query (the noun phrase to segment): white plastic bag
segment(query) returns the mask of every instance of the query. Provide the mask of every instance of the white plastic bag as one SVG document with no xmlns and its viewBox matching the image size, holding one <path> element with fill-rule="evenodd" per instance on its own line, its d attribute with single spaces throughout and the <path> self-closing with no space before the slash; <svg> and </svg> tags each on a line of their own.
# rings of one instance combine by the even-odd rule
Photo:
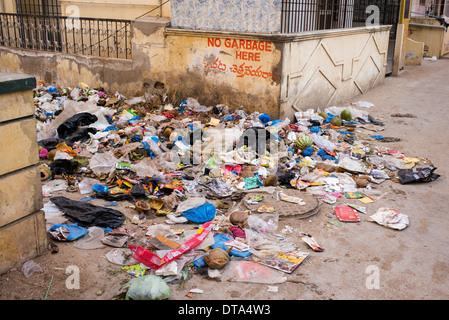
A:
<svg viewBox="0 0 449 320">
<path fill-rule="evenodd" d="M 315 145 L 320 148 L 324 148 L 331 152 L 332 152 L 335 150 L 336 146 L 333 142 L 321 135 L 314 133 L 313 133 L 309 135 Z"/>
<path fill-rule="evenodd" d="M 99 180 L 90 178 L 86 178 L 79 182 L 78 186 L 79 188 L 80 194 L 84 195 L 85 194 L 92 193 L 93 191 L 92 187 L 96 184 L 101 184 L 101 182 Z"/>
<path fill-rule="evenodd" d="M 90 169 L 96 174 L 106 173 L 108 174 L 115 169 L 116 164 L 120 162 L 120 160 L 115 157 L 112 150 L 108 152 L 104 153 L 98 153 L 94 154 L 90 160 L 89 165 Z"/>
</svg>

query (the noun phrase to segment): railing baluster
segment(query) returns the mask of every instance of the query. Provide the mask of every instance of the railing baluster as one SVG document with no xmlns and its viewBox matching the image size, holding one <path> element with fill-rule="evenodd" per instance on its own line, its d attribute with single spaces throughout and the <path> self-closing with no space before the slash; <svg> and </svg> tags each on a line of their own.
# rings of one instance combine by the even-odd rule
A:
<svg viewBox="0 0 449 320">
<path fill-rule="evenodd" d="M 131 34 L 130 30 L 131 20 L 87 18 L 73 18 L 69 17 L 44 15 L 0 13 L 0 45 L 4 46 L 44 51 L 63 52 L 70 54 L 77 54 L 102 57 L 131 59 L 131 51 L 130 40 Z M 32 26 L 34 20 L 34 28 Z"/>
</svg>

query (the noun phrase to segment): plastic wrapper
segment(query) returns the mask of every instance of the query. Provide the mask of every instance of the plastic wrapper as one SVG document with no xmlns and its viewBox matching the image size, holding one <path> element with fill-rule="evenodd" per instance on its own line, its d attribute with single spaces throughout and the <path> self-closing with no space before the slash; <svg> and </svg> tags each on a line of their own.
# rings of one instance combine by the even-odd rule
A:
<svg viewBox="0 0 449 320">
<path fill-rule="evenodd" d="M 215 226 L 215 223 L 211 222 L 207 222 L 191 237 L 178 248 L 170 251 L 166 253 L 166 255 L 161 258 L 154 253 L 140 246 L 136 245 L 129 245 L 130 250 L 134 252 L 134 258 L 148 267 L 156 270 L 173 261 L 180 257 L 184 253 L 194 248 L 204 241 L 207 236 Z"/>
</svg>

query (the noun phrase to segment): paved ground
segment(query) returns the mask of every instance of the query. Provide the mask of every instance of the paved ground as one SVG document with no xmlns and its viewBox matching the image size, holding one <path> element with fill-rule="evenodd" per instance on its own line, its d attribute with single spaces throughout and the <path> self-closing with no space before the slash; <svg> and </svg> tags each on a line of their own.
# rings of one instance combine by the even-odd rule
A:
<svg viewBox="0 0 449 320">
<path fill-rule="evenodd" d="M 214 299 L 237 300 L 307 300 L 348 299 L 352 300 L 445 299 L 449 299 L 449 258 L 447 254 L 449 221 L 447 215 L 449 185 L 446 180 L 449 175 L 448 145 L 449 141 L 447 132 L 449 100 L 448 82 L 449 59 L 442 59 L 435 62 L 424 61 L 423 66 L 407 67 L 407 72 L 398 77 L 389 77 L 375 89 L 350 101 L 366 100 L 376 105 L 370 111 L 371 115 L 385 122 L 385 130 L 382 135 L 402 139 L 390 145 L 412 157 L 426 157 L 432 161 L 441 177 L 433 183 L 402 185 L 388 181 L 381 184 L 381 189 L 389 192 L 383 199 L 367 205 L 368 213 L 372 214 L 380 207 L 390 207 L 408 215 L 411 225 L 403 231 L 392 230 L 368 221 L 368 215 L 361 214 L 361 222 L 329 228 L 324 226 L 332 209 L 325 205 L 319 214 L 307 220 L 298 220 L 293 217 L 280 219 L 280 229 L 285 225 L 292 226 L 295 231 L 306 231 L 314 236 L 325 251 L 312 253 L 311 257 L 281 284 L 275 284 L 279 292 L 268 292 L 270 284 L 259 284 L 228 282 L 216 282 L 196 275 L 182 286 L 171 284 L 172 300 L 205 300 Z M 0 300 L 43 299 L 48 290 L 47 299 L 106 300 L 112 298 L 129 278 L 119 267 L 113 266 L 105 259 L 103 250 L 82 250 L 74 248 L 72 244 L 60 244 L 60 253 L 53 255 L 49 254 L 33 259 L 44 268 L 44 272 L 27 279 L 18 268 L 0 276 Z M 81 285 L 79 289 L 67 289 L 66 282 L 68 276 L 64 272 L 69 265 L 79 266 L 81 273 Z M 196 294 L 189 298 L 184 295 L 193 287 L 204 289 L 204 294 Z M 390 117 L 394 113 L 408 113 L 417 117 Z M 52 280 L 50 291 L 47 287 Z"/>
</svg>

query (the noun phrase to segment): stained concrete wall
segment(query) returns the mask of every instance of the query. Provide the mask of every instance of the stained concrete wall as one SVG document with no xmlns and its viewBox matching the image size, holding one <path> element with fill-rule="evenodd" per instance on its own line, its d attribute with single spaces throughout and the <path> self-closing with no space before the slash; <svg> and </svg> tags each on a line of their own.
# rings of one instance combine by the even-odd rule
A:
<svg viewBox="0 0 449 320">
<path fill-rule="evenodd" d="M 449 31 L 445 30 L 436 19 L 430 18 L 423 18 L 413 17 L 410 22 L 409 33 L 408 37 L 412 40 L 419 42 L 424 42 L 425 48 L 425 55 L 429 57 L 435 56 L 440 59 L 445 54 L 449 53 Z"/>
<path fill-rule="evenodd" d="M 95 88 L 102 88 L 109 92 L 118 92 L 130 96 L 141 90 L 146 82 L 154 83 L 157 79 L 148 78 L 152 69 L 151 57 L 155 59 L 152 52 L 154 49 L 164 45 L 164 29 L 169 23 L 169 19 L 159 18 L 144 18 L 132 24 L 136 35 L 132 44 L 133 60 L 103 58 L 92 56 L 73 55 L 56 52 L 46 52 L 6 47 L 0 47 L 0 72 L 8 72 L 29 74 L 48 84 L 57 84 L 64 87 L 76 87 L 81 81 Z M 139 41 L 139 33 L 146 37 L 144 42 Z"/>
<path fill-rule="evenodd" d="M 294 36 L 284 43 L 282 71 L 281 96 L 281 103 L 280 110 L 281 116 L 293 117 L 295 112 L 301 110 L 322 108 L 338 104 L 358 94 L 366 92 L 383 81 L 386 70 L 389 33 L 389 26 L 373 28 L 357 28 L 305 33 Z"/>
<path fill-rule="evenodd" d="M 6 272 L 12 267 L 24 262 L 46 252 L 47 232 L 46 234 L 44 213 L 42 210 L 42 190 L 40 178 L 40 172 L 37 165 L 39 160 L 38 151 L 36 127 L 34 116 L 33 89 L 36 84 L 35 78 L 27 76 L 0 72 L 0 209 L 0 274 Z"/>
<path fill-rule="evenodd" d="M 407 48 L 405 62 L 406 65 L 421 65 L 422 63 L 424 51 L 424 43 L 415 41 L 408 38 L 407 40 L 406 47 Z"/>
<path fill-rule="evenodd" d="M 225 104 L 235 109 L 243 106 L 246 111 L 250 112 L 257 110 L 261 113 L 265 112 L 275 117 L 279 116 L 279 104 L 281 76 L 282 45 L 277 37 L 268 35 L 246 34 L 219 32 L 195 32 L 169 28 L 166 32 L 167 56 L 164 65 L 169 71 L 165 73 L 165 82 L 185 94 L 197 98 L 200 103 L 207 105 Z"/>
</svg>

